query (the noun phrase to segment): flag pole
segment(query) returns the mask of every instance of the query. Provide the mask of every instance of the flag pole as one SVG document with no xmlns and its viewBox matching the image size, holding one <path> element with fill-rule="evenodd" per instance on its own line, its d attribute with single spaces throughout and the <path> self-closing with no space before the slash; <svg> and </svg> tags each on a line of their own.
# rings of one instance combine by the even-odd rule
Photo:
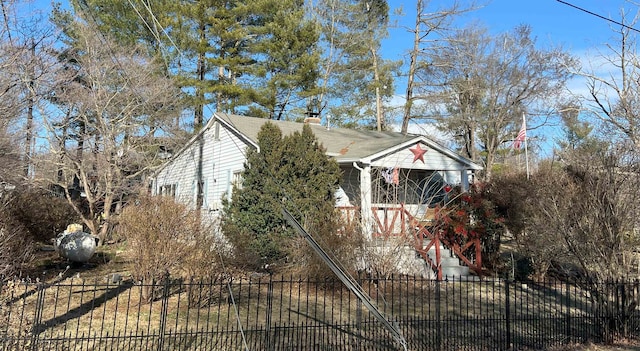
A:
<svg viewBox="0 0 640 351">
<path fill-rule="evenodd" d="M 526 129 L 525 130 L 524 145 L 525 153 L 526 173 L 527 179 L 528 181 L 530 176 L 529 167 L 528 150 L 527 137 L 526 133 Z M 523 120 L 523 125 L 526 128 L 526 119 L 524 111 L 522 116 Z"/>
</svg>

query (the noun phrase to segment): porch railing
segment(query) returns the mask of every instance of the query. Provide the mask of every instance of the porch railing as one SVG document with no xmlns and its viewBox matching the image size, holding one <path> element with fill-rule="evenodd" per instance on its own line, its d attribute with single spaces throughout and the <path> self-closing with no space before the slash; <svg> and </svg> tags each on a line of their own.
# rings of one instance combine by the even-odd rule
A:
<svg viewBox="0 0 640 351">
<path fill-rule="evenodd" d="M 412 214 L 405 204 L 399 205 L 384 205 L 372 207 L 374 226 L 373 236 L 385 239 L 393 237 L 403 237 L 409 239 L 418 253 L 436 273 L 438 281 L 443 278 L 442 269 L 442 247 L 449 249 L 461 261 L 478 275 L 482 275 L 481 239 L 464 236 L 460 243 L 450 240 L 444 235 L 444 231 L 438 227 L 433 217 L 418 217 Z M 435 260 L 428 256 L 428 252 L 433 247 L 435 251 Z M 435 216 L 434 212 L 429 216 Z"/>
</svg>

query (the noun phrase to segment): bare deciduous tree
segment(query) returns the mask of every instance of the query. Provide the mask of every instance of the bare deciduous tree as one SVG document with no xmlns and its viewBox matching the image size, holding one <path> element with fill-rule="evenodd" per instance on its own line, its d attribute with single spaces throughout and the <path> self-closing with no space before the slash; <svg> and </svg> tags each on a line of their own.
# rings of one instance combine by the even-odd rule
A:
<svg viewBox="0 0 640 351">
<path fill-rule="evenodd" d="M 484 179 L 489 181 L 498 150 L 514 138 L 522 124 L 522 118 L 525 113 L 530 123 L 535 116 L 543 116 L 537 124 L 544 124 L 544 116 L 548 116 L 559 101 L 567 80 L 571 75 L 569 69 L 576 64 L 575 59 L 560 48 L 539 48 L 528 26 L 519 26 L 512 31 L 493 37 L 476 25 L 463 30 L 448 40 L 448 45 L 429 51 L 428 68 L 420 72 L 426 84 L 421 89 L 421 93 L 433 107 L 432 117 L 442 129 L 454 134 L 462 148 L 464 155 L 485 165 Z"/>
<path fill-rule="evenodd" d="M 381 41 L 388 35 L 387 30 L 389 23 L 389 6 L 387 0 L 361 1 L 316 0 L 308 2 L 308 7 L 320 28 L 320 41 L 319 50 L 323 50 L 320 64 L 317 96 L 319 112 L 328 111 L 332 114 L 334 123 L 355 126 L 364 121 L 379 130 L 384 129 L 386 123 L 384 115 L 383 100 L 392 96 L 393 80 L 392 73 L 400 63 L 381 58 L 380 49 Z"/>
<path fill-rule="evenodd" d="M 640 145 L 640 55 L 637 49 L 637 34 L 629 28 L 638 23 L 640 14 L 628 21 L 623 11 L 621 23 L 627 25 L 613 30 L 619 41 L 606 44 L 606 50 L 601 52 L 599 56 L 590 63 L 590 68 L 577 73 L 586 77 L 589 95 L 586 99 L 585 105 L 590 113 L 605 126 L 603 130 L 610 136 L 616 136 L 621 139 L 627 140 L 636 146 Z M 602 75 L 603 70 L 608 72 Z"/>
<path fill-rule="evenodd" d="M 65 83 L 60 85 L 55 93 L 56 104 L 65 112 L 56 120 L 48 120 L 52 136 L 51 147 L 57 161 L 58 177 L 54 182 L 81 216 L 89 231 L 104 239 L 110 228 L 110 218 L 118 203 L 131 194 L 134 188 L 140 185 L 146 174 L 161 162 L 167 150 L 174 150 L 182 140 L 175 139 L 177 127 L 175 121 L 180 114 L 180 93 L 171 80 L 159 73 L 163 71 L 158 67 L 137 48 L 120 47 L 85 24 L 75 23 L 77 36 L 74 47 L 69 48 L 65 53 L 68 64 L 60 73 Z"/>
<path fill-rule="evenodd" d="M 477 8 L 474 2 L 464 4 L 459 1 L 455 1 L 451 4 L 428 12 L 431 2 L 430 0 L 418 0 L 416 3 L 416 15 L 415 26 L 408 31 L 413 34 L 413 46 L 409 54 L 409 63 L 407 75 L 406 100 L 404 107 L 403 120 L 401 129 L 402 133 L 407 133 L 408 127 L 410 120 L 416 117 L 416 111 L 414 103 L 424 99 L 418 91 L 424 83 L 420 80 L 419 73 L 427 67 L 428 63 L 425 59 L 425 50 L 436 48 L 444 43 L 443 38 L 447 37 L 453 32 L 452 21 L 457 17 L 465 13 L 473 10 Z"/>
<path fill-rule="evenodd" d="M 601 148 L 597 150 L 590 147 L 571 151 L 571 159 L 561 168 L 557 163 L 532 177 L 534 191 L 527 196 L 528 210 L 526 230 L 520 237 L 520 241 L 527 243 L 526 249 L 544 275 L 546 269 L 552 266 L 564 276 L 579 277 L 577 282 L 590 292 L 589 297 L 601 311 L 609 328 L 625 328 L 640 299 L 637 290 L 625 287 L 623 281 L 640 275 L 640 257 L 637 250 L 640 244 L 639 228 L 640 205 L 637 200 L 640 187 L 637 164 L 637 153 L 629 148 L 619 147 Z"/>
<path fill-rule="evenodd" d="M 52 60 L 48 50 L 52 47 L 53 36 L 50 28 L 42 24 L 43 18 L 42 14 L 35 12 L 25 15 L 20 3 L 13 1 L 3 1 L 1 7 L 2 17 L 0 17 L 0 69 L 2 73 L 0 80 L 0 142 L 4 161 L 8 161 L 3 169 L 7 171 L 0 175 L 1 180 L 16 184 L 33 176 L 33 161 L 37 129 L 37 111 L 40 102 L 47 92 L 50 86 L 48 81 L 50 77 Z M 16 171 L 21 168 L 21 172 Z"/>
</svg>

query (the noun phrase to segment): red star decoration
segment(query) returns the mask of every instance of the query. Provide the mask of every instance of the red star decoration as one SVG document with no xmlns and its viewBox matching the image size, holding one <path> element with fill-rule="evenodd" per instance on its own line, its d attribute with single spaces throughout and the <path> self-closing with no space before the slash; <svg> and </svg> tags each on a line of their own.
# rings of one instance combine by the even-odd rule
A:
<svg viewBox="0 0 640 351">
<path fill-rule="evenodd" d="M 414 158 L 413 160 L 414 164 L 417 160 L 421 160 L 424 164 L 424 154 L 428 151 L 426 150 L 421 148 L 419 143 L 417 144 L 416 144 L 414 148 L 410 148 L 409 150 L 414 154 Z"/>
</svg>

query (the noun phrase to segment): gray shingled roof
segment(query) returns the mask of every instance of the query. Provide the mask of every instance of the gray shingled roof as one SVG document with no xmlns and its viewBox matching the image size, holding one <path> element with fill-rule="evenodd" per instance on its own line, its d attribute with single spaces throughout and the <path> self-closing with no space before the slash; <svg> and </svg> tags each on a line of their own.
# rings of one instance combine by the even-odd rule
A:
<svg viewBox="0 0 640 351">
<path fill-rule="evenodd" d="M 415 138 L 415 135 L 405 135 L 401 133 L 388 131 L 382 132 L 363 130 L 358 130 L 339 128 L 331 128 L 329 129 L 325 126 L 314 124 L 310 124 L 313 132 L 319 141 L 327 150 L 327 154 L 334 156 L 338 159 L 360 159 L 377 153 L 411 140 Z M 285 135 L 302 130 L 303 123 L 292 122 L 288 121 L 280 121 L 258 118 L 235 115 L 224 114 L 218 113 L 218 117 L 227 122 L 233 127 L 256 143 L 258 133 L 264 123 L 271 122 L 278 126 Z"/>
<path fill-rule="evenodd" d="M 468 165 L 472 169 L 482 169 L 480 166 L 448 149 L 429 138 L 422 136 L 388 131 L 380 132 L 368 130 L 359 130 L 339 128 L 329 128 L 316 124 L 310 124 L 313 132 L 322 146 L 326 149 L 326 153 L 334 158 L 339 162 L 351 162 L 367 158 L 413 140 L 419 140 L 428 141 L 431 146 L 436 147 L 453 158 Z M 257 146 L 257 136 L 264 123 L 271 122 L 278 126 L 285 136 L 296 131 L 301 131 L 304 124 L 296 122 L 271 120 L 267 119 L 220 113 L 216 113 L 215 118 L 222 120 L 249 139 Z"/>
</svg>

